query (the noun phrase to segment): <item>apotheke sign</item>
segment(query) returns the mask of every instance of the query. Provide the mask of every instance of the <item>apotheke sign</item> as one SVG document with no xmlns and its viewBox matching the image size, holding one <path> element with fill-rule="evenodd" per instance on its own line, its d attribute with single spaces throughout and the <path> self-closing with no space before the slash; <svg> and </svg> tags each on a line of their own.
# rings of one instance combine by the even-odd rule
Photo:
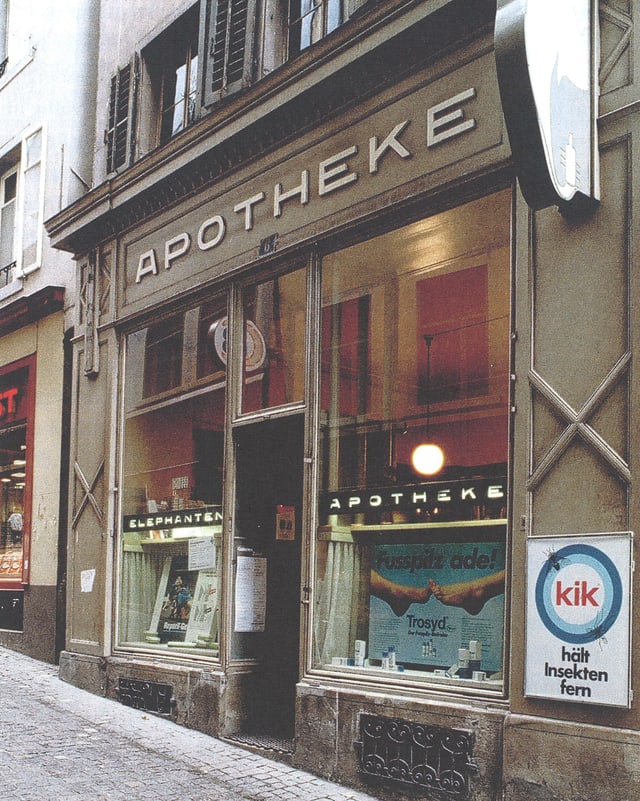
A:
<svg viewBox="0 0 640 801">
<path fill-rule="evenodd" d="M 367 153 L 366 171 L 370 176 L 378 173 L 384 163 L 392 161 L 392 154 L 401 159 L 410 159 L 413 154 L 402 139 L 403 132 L 409 127 L 411 120 L 404 119 L 382 134 L 371 135 L 363 148 L 361 143 L 355 143 L 322 159 L 318 163 L 301 171 L 298 183 L 289 187 L 279 181 L 269 188 L 250 187 L 247 196 L 235 201 L 203 220 L 196 230 L 180 232 L 166 241 L 158 248 L 152 248 L 139 255 L 135 282 L 140 283 L 145 277 L 157 275 L 160 269 L 169 270 L 177 260 L 187 255 L 192 248 L 205 252 L 218 248 L 231 233 L 250 232 L 255 228 L 257 214 L 272 216 L 274 221 L 283 216 L 287 204 L 308 205 L 311 200 L 312 186 L 318 199 L 323 198 L 361 180 L 363 163 L 360 154 L 363 149 Z M 476 120 L 465 116 L 465 104 L 476 96 L 476 89 L 471 87 L 464 91 L 426 109 L 426 149 L 431 148 L 475 128 Z"/>
<path fill-rule="evenodd" d="M 279 250 L 317 235 L 319 223 L 325 232 L 358 215 L 358 204 L 366 204 L 369 211 L 373 199 L 402 186 L 405 199 L 418 194 L 446 179 L 436 174 L 454 163 L 467 171 L 477 168 L 463 162 L 477 156 L 485 163 L 493 158 L 492 151 L 498 149 L 497 161 L 508 158 L 494 69 L 492 52 L 468 63 L 454 73 L 425 84 L 410 93 L 380 105 L 373 112 L 344 129 L 290 153 L 270 157 L 223 181 L 157 221 L 157 227 L 125 242 L 126 274 L 125 303 L 140 302 L 159 289 L 174 287 L 176 283 L 206 270 L 209 278 L 259 257 L 261 243 L 268 241 Z"/>
<path fill-rule="evenodd" d="M 371 488 L 324 494 L 321 499 L 321 512 L 325 514 L 345 514 L 372 511 L 410 511 L 438 507 L 471 506 L 492 503 L 500 505 L 506 504 L 507 494 L 506 480 L 494 479 L 479 479 L 479 480 L 444 482 L 434 482 L 427 484 Z"/>
</svg>

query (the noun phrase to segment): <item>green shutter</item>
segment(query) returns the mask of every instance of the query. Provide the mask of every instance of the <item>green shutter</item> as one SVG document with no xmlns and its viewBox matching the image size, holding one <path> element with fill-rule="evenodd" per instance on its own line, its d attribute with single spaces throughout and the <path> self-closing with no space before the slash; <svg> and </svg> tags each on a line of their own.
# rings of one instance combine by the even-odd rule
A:
<svg viewBox="0 0 640 801">
<path fill-rule="evenodd" d="M 252 65 L 255 23 L 255 0 L 201 0 L 200 46 L 199 51 L 201 55 L 199 61 L 201 70 L 202 104 L 209 107 L 221 98 L 250 84 L 252 80 Z"/>
</svg>

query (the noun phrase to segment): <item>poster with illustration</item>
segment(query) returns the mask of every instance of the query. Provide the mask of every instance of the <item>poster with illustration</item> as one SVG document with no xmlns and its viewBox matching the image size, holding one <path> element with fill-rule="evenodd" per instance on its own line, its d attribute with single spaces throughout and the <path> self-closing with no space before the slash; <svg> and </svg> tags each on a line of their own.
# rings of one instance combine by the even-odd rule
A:
<svg viewBox="0 0 640 801">
<path fill-rule="evenodd" d="M 480 669 L 489 673 L 502 670 L 505 550 L 504 542 L 447 542 L 443 543 L 378 545 L 374 547 L 371 577 L 369 635 L 369 658 L 380 659 L 389 646 L 395 646 L 397 663 L 420 669 L 447 669 L 458 662 L 458 649 L 468 647 L 470 641 L 480 641 L 482 654 Z"/>
<path fill-rule="evenodd" d="M 162 642 L 185 640 L 193 603 L 193 595 L 198 573 L 187 569 L 187 557 L 174 557 L 171 561 L 170 569 L 166 578 L 166 583 L 159 589 L 163 594 L 157 629 L 157 633 Z"/>
</svg>

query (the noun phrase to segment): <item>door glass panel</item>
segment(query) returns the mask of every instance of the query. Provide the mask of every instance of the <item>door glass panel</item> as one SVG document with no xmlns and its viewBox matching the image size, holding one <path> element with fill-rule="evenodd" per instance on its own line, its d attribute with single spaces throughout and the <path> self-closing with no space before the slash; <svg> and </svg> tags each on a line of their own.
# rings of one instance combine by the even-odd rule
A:
<svg viewBox="0 0 640 801">
<path fill-rule="evenodd" d="M 301 269 L 275 279 L 248 288 L 243 294 L 243 309 L 245 332 L 242 395 L 242 412 L 246 413 L 304 400 L 306 302 L 306 270 Z"/>
</svg>

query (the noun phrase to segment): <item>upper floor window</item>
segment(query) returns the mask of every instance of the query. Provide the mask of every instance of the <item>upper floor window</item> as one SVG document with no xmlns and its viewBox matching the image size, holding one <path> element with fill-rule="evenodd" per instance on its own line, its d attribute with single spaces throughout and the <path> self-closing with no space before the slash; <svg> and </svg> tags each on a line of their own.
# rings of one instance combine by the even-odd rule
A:
<svg viewBox="0 0 640 801">
<path fill-rule="evenodd" d="M 12 279 L 15 271 L 16 255 L 15 230 L 16 216 L 17 183 L 18 171 L 13 167 L 0 177 L 0 288 L 7 285 Z"/>
<path fill-rule="evenodd" d="M 7 65 L 8 59 L 8 0 L 0 0 L 0 78 L 3 75 Z"/>
<path fill-rule="evenodd" d="M 152 111 L 148 130 L 141 133 L 150 147 L 168 142 L 171 138 L 195 121 L 197 114 L 198 29 L 199 17 L 197 4 L 179 18 L 142 51 L 143 78 L 146 82 L 144 105 Z"/>
<path fill-rule="evenodd" d="M 27 0 L 0 0 L 0 79 L 4 74 L 6 70 L 24 59 L 29 55 L 31 44 L 31 31 L 33 8 L 33 4 Z"/>
<path fill-rule="evenodd" d="M 200 12 L 200 41 L 203 64 L 202 75 L 202 102 L 204 106 L 209 106 L 225 95 L 249 85 L 253 77 L 253 57 L 256 11 L 256 0 L 202 0 Z"/>
<path fill-rule="evenodd" d="M 116 73 L 111 80 L 108 118 L 105 136 L 107 174 L 129 165 L 134 157 L 134 146 L 138 157 L 169 141 L 198 118 L 201 108 L 207 108 L 269 73 L 337 28 L 366 0 L 200 0 L 174 21 L 158 36 L 141 50 L 139 62 L 135 59 Z"/>
<path fill-rule="evenodd" d="M 39 128 L 26 136 L 22 143 L 0 158 L 0 290 L 19 277 L 37 268 L 41 261 L 43 205 L 43 130 Z"/>
<path fill-rule="evenodd" d="M 290 50 L 292 55 L 308 47 L 334 30 L 343 22 L 343 0 L 292 0 L 289 25 L 290 29 Z"/>
<path fill-rule="evenodd" d="M 134 73 L 134 68 L 133 64 L 128 64 L 113 75 L 111 79 L 109 99 L 108 124 L 105 132 L 106 160 L 107 173 L 110 173 L 123 166 L 128 166 L 131 159 L 131 130 L 132 105 L 134 94 L 132 90 L 132 80 Z"/>
</svg>

